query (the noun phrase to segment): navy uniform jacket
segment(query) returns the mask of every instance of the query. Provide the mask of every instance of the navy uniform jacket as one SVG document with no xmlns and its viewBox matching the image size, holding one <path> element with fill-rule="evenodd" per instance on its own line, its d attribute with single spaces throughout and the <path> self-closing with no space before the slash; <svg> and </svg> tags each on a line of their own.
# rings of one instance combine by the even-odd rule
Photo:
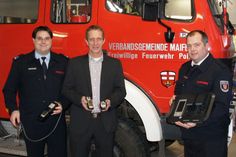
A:
<svg viewBox="0 0 236 157">
<path fill-rule="evenodd" d="M 83 56 L 75 57 L 69 61 L 67 72 L 64 83 L 62 92 L 72 103 L 71 109 L 70 111 L 71 115 L 70 128 L 70 134 L 74 135 L 84 133 L 86 133 L 93 118 L 90 111 L 86 111 L 82 106 L 81 101 L 81 96 L 92 96 L 91 80 L 90 76 L 89 65 L 89 59 L 87 54 Z M 101 75 L 100 94 L 100 100 L 110 99 L 111 103 L 111 106 L 108 111 L 100 113 L 101 118 L 105 128 L 109 133 L 115 131 L 117 123 L 116 109 L 123 101 L 126 94 L 123 71 L 122 70 L 122 66 L 119 60 L 112 58 L 108 56 L 104 53 L 103 58 Z"/>
<path fill-rule="evenodd" d="M 181 128 L 183 139 L 210 139 L 220 137 L 218 138 L 227 136 L 228 130 L 228 126 L 230 121 L 229 118 L 229 107 L 232 96 L 232 76 L 230 72 L 229 68 L 224 65 L 219 61 L 213 58 L 214 57 L 210 54 L 202 63 L 200 66 L 194 67 L 194 71 L 191 65 L 191 60 L 183 64 L 179 71 L 179 75 L 178 80 L 176 83 L 175 92 L 176 95 L 189 93 L 196 94 L 200 93 L 211 92 L 215 94 L 216 96 L 212 111 L 209 117 L 206 121 L 201 124 L 199 124 L 195 127 L 190 129 Z"/>
<path fill-rule="evenodd" d="M 17 94 L 19 98 L 19 103 L 20 118 L 23 125 L 28 136 L 33 139 L 37 139 L 47 134 L 54 127 L 59 115 L 54 115 L 49 117 L 45 122 L 41 122 L 37 119 L 40 113 L 53 101 L 58 101 L 63 105 L 67 105 L 68 101 L 61 95 L 61 90 L 65 72 L 68 60 L 65 56 L 51 52 L 51 55 L 48 68 L 46 81 L 43 78 L 43 70 L 39 60 L 35 58 L 35 54 L 33 50 L 33 52 L 23 55 L 16 57 L 13 61 L 11 69 L 3 90 L 5 101 L 6 107 L 8 108 L 10 115 L 13 110 L 18 110 L 17 99 Z M 61 121 L 64 126 L 64 119 L 62 116 Z M 66 109 L 66 106 L 62 107 Z"/>
</svg>

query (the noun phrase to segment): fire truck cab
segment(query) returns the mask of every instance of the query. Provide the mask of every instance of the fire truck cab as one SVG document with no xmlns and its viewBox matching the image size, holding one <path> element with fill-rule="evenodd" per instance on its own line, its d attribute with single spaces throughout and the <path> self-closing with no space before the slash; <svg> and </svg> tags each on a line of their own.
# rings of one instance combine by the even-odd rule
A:
<svg viewBox="0 0 236 157">
<path fill-rule="evenodd" d="M 209 51 L 217 58 L 228 59 L 234 57 L 235 51 L 231 36 L 235 30 L 230 25 L 226 8 L 227 4 L 226 0 L 201 0 L 201 4 L 198 0 L 20 0 L 22 1 L 14 0 L 8 1 L 4 0 L 0 0 L 0 65 L 1 69 L 0 82 L 0 89 L 2 89 L 7 78 L 12 60 L 15 56 L 32 51 L 33 47 L 31 35 L 34 28 L 41 25 L 46 25 L 53 30 L 53 51 L 65 54 L 66 56 L 73 57 L 87 53 L 88 50 L 84 41 L 86 28 L 93 24 L 97 24 L 104 28 L 106 41 L 103 49 L 111 56 L 120 59 L 122 63 L 125 75 L 125 82 L 127 93 L 125 101 L 119 108 L 119 124 L 117 130 L 115 139 L 114 156 L 119 157 L 125 156 L 146 157 L 150 156 L 151 151 L 156 147 L 156 143 L 165 141 L 167 145 L 180 138 L 179 129 L 173 125 L 169 125 L 164 121 L 170 109 L 169 100 L 173 93 L 175 83 L 180 65 L 188 60 L 187 47 L 185 43 L 187 33 L 193 30 L 198 29 L 202 30 L 208 34 L 209 38 L 210 47 Z M 0 142 L 0 152 L 19 155 L 26 155 L 26 153 L 14 147 L 14 151 L 5 148 L 7 139 L 11 139 L 17 135 L 17 130 L 10 125 L 9 116 L 5 107 L 3 95 L 0 93 L 0 116 L 1 120 L 0 131 L 0 137 L 6 140 Z"/>
</svg>

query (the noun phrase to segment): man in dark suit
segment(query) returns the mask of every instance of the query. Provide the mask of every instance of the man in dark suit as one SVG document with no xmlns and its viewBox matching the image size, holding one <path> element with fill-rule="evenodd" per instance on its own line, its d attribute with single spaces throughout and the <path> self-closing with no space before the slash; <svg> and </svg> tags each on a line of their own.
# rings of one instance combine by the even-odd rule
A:
<svg viewBox="0 0 236 157">
<path fill-rule="evenodd" d="M 43 157 L 45 144 L 47 144 L 47 151 L 48 157 L 67 157 L 66 144 L 66 128 L 64 114 L 62 110 L 68 105 L 68 101 L 61 95 L 61 91 L 64 75 L 68 60 L 65 56 L 51 52 L 52 40 L 53 35 L 51 30 L 45 26 L 40 26 L 35 28 L 32 34 L 35 50 L 29 53 L 15 57 L 7 80 L 3 90 L 6 106 L 10 114 L 10 121 L 16 128 L 21 123 L 23 128 L 28 157 Z M 40 118 L 40 114 L 50 105 L 58 104 L 50 115 L 45 119 Z M 19 105 L 17 105 L 17 95 L 19 99 Z"/>
<path fill-rule="evenodd" d="M 62 92 L 72 103 L 71 109 L 70 132 L 70 142 L 72 157 L 88 157 L 90 147 L 91 143 L 91 139 L 94 139 L 98 155 L 101 157 L 112 157 L 113 155 L 114 134 L 117 124 L 116 109 L 122 102 L 126 94 L 122 66 L 119 60 L 110 57 L 103 53 L 102 47 L 105 42 L 103 28 L 93 25 L 86 30 L 86 42 L 89 48 L 89 51 L 87 55 L 76 57 L 70 60 L 68 66 Z M 91 97 L 93 106 L 93 109 L 89 109 L 87 105 L 88 101 L 85 97 Z M 106 103 L 105 109 L 101 109 L 100 105 L 102 101 Z"/>
<path fill-rule="evenodd" d="M 195 30 L 190 32 L 187 36 L 187 42 L 188 54 L 191 60 L 184 63 L 181 67 L 179 71 L 179 75 L 178 80 L 175 87 L 175 95 L 187 94 L 214 93 L 215 95 L 215 99 L 212 111 L 208 119 L 202 123 L 198 123 L 188 122 L 184 123 L 179 121 L 174 124 L 180 126 L 184 143 L 184 153 L 185 157 L 227 157 L 227 150 L 228 126 L 230 122 L 229 115 L 229 108 L 230 102 L 232 98 L 232 75 L 228 67 L 218 60 L 216 60 L 213 56 L 208 50 L 209 46 L 207 34 L 200 30 Z M 171 98 L 173 99 L 176 97 L 174 96 Z"/>
</svg>

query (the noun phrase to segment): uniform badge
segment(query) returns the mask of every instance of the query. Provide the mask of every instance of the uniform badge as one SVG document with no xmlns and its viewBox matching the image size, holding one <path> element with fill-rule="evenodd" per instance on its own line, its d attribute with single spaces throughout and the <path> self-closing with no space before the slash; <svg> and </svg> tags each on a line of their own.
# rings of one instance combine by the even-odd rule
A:
<svg viewBox="0 0 236 157">
<path fill-rule="evenodd" d="M 221 80 L 220 83 L 220 89 L 224 92 L 228 92 L 229 90 L 229 82 L 224 80 Z"/>
<path fill-rule="evenodd" d="M 163 71 L 160 73 L 161 77 L 161 81 L 162 85 L 166 87 L 166 88 L 170 88 L 169 87 L 175 84 L 175 76 L 176 76 L 175 72 L 171 71 Z"/>
</svg>

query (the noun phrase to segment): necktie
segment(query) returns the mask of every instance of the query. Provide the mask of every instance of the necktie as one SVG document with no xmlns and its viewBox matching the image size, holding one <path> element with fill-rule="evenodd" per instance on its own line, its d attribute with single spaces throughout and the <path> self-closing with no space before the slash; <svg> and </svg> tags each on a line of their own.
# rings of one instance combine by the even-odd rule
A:
<svg viewBox="0 0 236 157">
<path fill-rule="evenodd" d="M 44 80 L 46 80 L 46 79 L 47 75 L 46 77 L 47 71 L 47 66 L 45 61 L 46 57 L 41 57 L 42 61 L 42 65 L 43 71 Z"/>
<path fill-rule="evenodd" d="M 194 64 L 192 67 L 192 69 L 196 69 L 199 65 Z"/>
</svg>

